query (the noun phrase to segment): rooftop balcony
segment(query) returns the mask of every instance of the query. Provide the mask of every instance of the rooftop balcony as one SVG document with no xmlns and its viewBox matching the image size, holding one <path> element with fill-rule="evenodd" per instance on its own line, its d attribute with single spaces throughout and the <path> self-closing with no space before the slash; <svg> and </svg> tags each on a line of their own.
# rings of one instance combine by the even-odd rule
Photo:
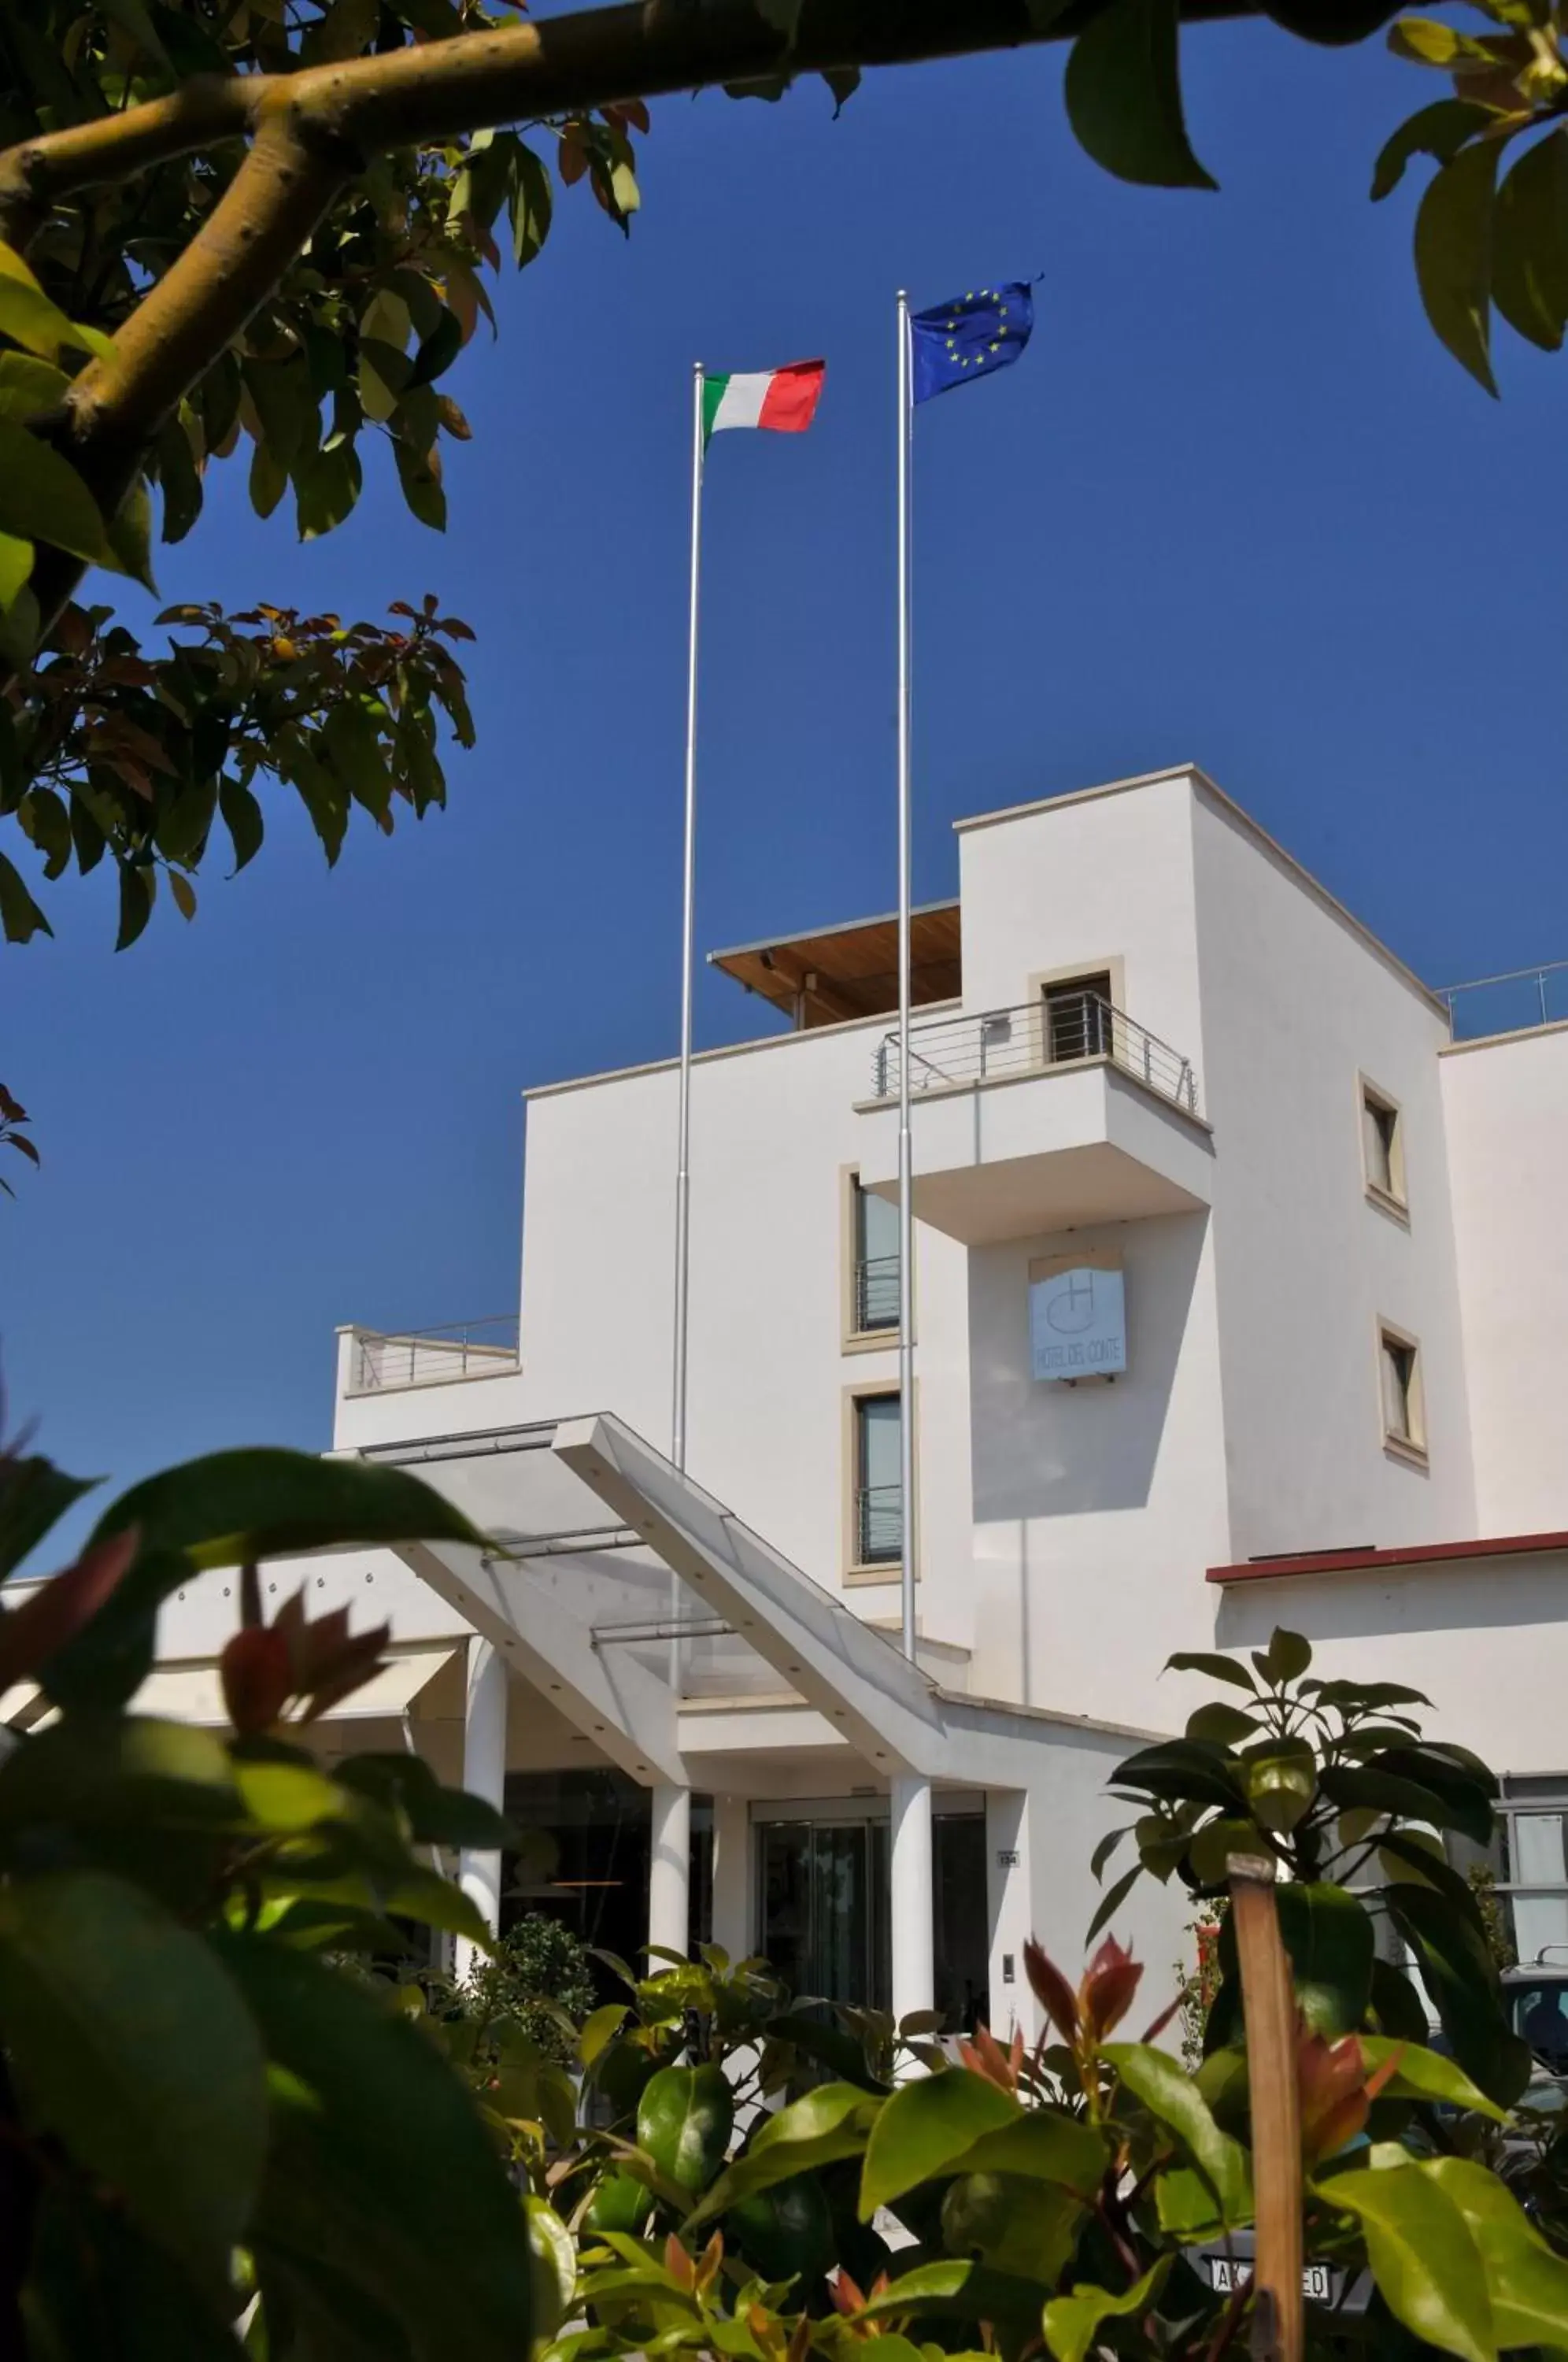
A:
<svg viewBox="0 0 1568 2362">
<path fill-rule="evenodd" d="M 414 1331 L 386 1333 L 354 1325 L 339 1334 L 346 1352 L 340 1361 L 340 1385 L 346 1396 L 358 1396 L 516 1373 L 519 1367 L 518 1315 L 511 1314 Z"/>
<path fill-rule="evenodd" d="M 915 1217 L 974 1246 L 1088 1223 L 1199 1209 L 1209 1202 L 1212 1148 L 1193 1062 L 1095 992 L 1054 993 L 1019 1007 L 934 1021 L 911 1028 L 910 1075 Z M 858 1106 L 866 1122 L 860 1165 L 861 1187 L 890 1198 L 898 1187 L 899 1036 L 889 1032 L 875 1052 L 871 1096 Z"/>
</svg>

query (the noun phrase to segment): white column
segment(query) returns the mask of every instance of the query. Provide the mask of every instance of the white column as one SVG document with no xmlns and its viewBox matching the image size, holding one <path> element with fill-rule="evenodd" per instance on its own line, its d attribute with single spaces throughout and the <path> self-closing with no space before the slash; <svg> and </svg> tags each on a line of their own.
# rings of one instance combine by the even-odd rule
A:
<svg viewBox="0 0 1568 2362">
<path fill-rule="evenodd" d="M 933 1867 L 931 1783 L 916 1777 L 894 1776 L 890 1783 L 890 1929 L 892 2009 L 895 2019 L 933 2006 Z"/>
<path fill-rule="evenodd" d="M 745 1797 L 716 1794 L 713 1801 L 712 1935 L 714 1943 L 725 1950 L 733 1962 L 749 1956 L 754 1948 L 752 1937 L 752 1889 L 749 1804 Z"/>
<path fill-rule="evenodd" d="M 1004 2047 L 1020 2026 L 1032 2045 L 1041 2030 L 1042 2015 L 1025 1975 L 1022 1948 L 1031 1933 L 1028 1794 L 1021 1790 L 991 1790 L 985 1794 L 985 1822 L 988 1930 L 988 2025 Z M 1064 1961 L 1063 1968 L 1077 1981 L 1075 1964 Z"/>
<path fill-rule="evenodd" d="M 503 1805 L 507 1748 L 508 1681 L 505 1661 L 492 1644 L 476 1635 L 468 1643 L 463 1761 L 463 1787 L 500 1811 Z M 494 1933 L 499 1927 L 502 1855 L 499 1851 L 464 1849 L 459 1857 L 459 1884 Z M 453 1968 L 459 1981 L 467 1978 L 479 1959 L 478 1948 L 466 1938 L 457 1939 Z"/>
<path fill-rule="evenodd" d="M 651 1833 L 648 1942 L 688 1956 L 690 1847 L 690 1790 L 684 1786 L 657 1782 L 651 1790 Z M 668 1963 L 654 1962 L 654 1972 Z"/>
</svg>

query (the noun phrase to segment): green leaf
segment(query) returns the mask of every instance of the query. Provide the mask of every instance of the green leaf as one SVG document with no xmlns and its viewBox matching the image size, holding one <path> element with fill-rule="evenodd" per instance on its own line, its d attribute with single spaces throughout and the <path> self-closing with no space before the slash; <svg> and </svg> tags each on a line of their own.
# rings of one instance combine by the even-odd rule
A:
<svg viewBox="0 0 1568 2362">
<path fill-rule="evenodd" d="M 1450 71 L 1468 61 L 1481 67 L 1491 67 L 1497 61 L 1483 42 L 1439 20 L 1414 17 L 1400 17 L 1388 31 L 1388 46 L 1396 54 L 1412 61 Z"/>
<path fill-rule="evenodd" d="M 375 817 L 383 820 L 391 806 L 392 777 L 375 719 L 365 701 L 349 695 L 333 706 L 320 732 L 321 745 L 333 767 L 353 798 Z"/>
<path fill-rule="evenodd" d="M 1302 1738 L 1268 1739 L 1248 1752 L 1243 1777 L 1253 1816 L 1263 1827 L 1277 1834 L 1296 1828 L 1311 1809 L 1317 1791 L 1317 1760 L 1311 1746 Z"/>
<path fill-rule="evenodd" d="M 1353 2215 L 1365 2239 L 1369 2263 L 1381 2295 L 1397 2318 L 1419 2338 L 1468 2362 L 1496 2362 L 1496 2342 L 1483 2259 L 1462 2211 L 1428 2171 L 1417 2165 L 1383 2171 L 1357 2169 L 1318 2183 L 1318 2195 L 1331 2207 Z"/>
<path fill-rule="evenodd" d="M 378 337 L 362 335 L 359 345 L 358 388 L 360 405 L 366 419 L 378 425 L 387 422 L 397 408 L 399 399 L 410 381 L 413 367 L 402 348 Z"/>
<path fill-rule="evenodd" d="M 963 2258 L 917 2264 L 867 2301 L 856 2318 L 864 2321 L 910 2311 L 972 2321 L 1026 2321 L 1032 2325 L 1039 2318 L 1040 2290 L 1039 2282 Z"/>
<path fill-rule="evenodd" d="M 148 1479 L 120 1496 L 99 1519 L 94 1540 L 137 1524 L 145 1548 L 180 1549 L 193 1568 L 204 1569 L 341 1545 L 425 1540 L 483 1546 L 484 1538 L 460 1511 L 422 1482 L 395 1467 L 320 1458 L 281 1449 L 261 1448 L 214 1452 Z"/>
<path fill-rule="evenodd" d="M 143 933 L 150 917 L 156 892 L 156 872 L 151 868 L 123 861 L 118 864 L 119 922 L 115 948 L 118 952 L 127 948 Z"/>
<path fill-rule="evenodd" d="M 111 2183 L 142 2229 L 182 2259 L 197 2279 L 219 2292 L 226 2282 L 230 2249 L 244 2233 L 263 2167 L 267 2143 L 267 2101 L 261 2045 L 247 2008 L 206 1942 L 137 1887 L 95 1871 L 71 1871 L 12 1883 L 0 1893 L 0 2003 L 10 2058 L 33 2115 L 59 2136 L 79 2166 Z"/>
<path fill-rule="evenodd" d="M 541 159 L 519 141 L 513 150 L 509 206 L 513 231 L 514 260 L 519 269 L 525 267 L 540 250 L 548 234 L 553 215 L 553 192 L 549 174 Z"/>
<path fill-rule="evenodd" d="M 1399 182 L 1409 161 L 1418 153 L 1429 153 L 1443 164 L 1451 160 L 1468 139 L 1496 120 L 1495 110 L 1470 100 L 1448 97 L 1423 107 L 1401 125 L 1386 143 L 1376 160 L 1370 194 L 1375 203 L 1387 196 Z"/>
<path fill-rule="evenodd" d="M 1446 1824 L 1446 1807 L 1436 1792 L 1408 1779 L 1394 1776 L 1378 1768 L 1380 1759 L 1375 1759 L 1373 1765 L 1362 1768 L 1341 1765 L 1324 1765 L 1319 1777 L 1322 1794 L 1336 1806 L 1441 1826 Z"/>
<path fill-rule="evenodd" d="M 1357 1897 L 1338 1885 L 1287 1882 L 1275 1887 L 1275 1899 L 1282 1938 L 1290 1959 L 1297 2002 L 1310 2030 L 1332 2039 L 1359 2028 L 1369 2005 L 1375 1936 L 1370 1916 Z"/>
<path fill-rule="evenodd" d="M 107 527 L 108 554 L 103 562 L 128 576 L 156 595 L 157 586 L 150 562 L 152 523 L 151 501 L 145 481 L 138 481 Z"/>
<path fill-rule="evenodd" d="M 1257 1736 L 1258 1725 L 1253 1716 L 1224 1700 L 1211 1700 L 1199 1706 L 1188 1718 L 1185 1733 L 1188 1738 L 1211 1741 L 1220 1746 L 1229 1747 L 1248 1743 Z"/>
<path fill-rule="evenodd" d="M 130 1572 L 88 1628 L 49 1663 L 44 1684 L 52 1701 L 63 1706 L 114 1705 L 133 1695 L 151 1665 L 157 1609 L 194 1571 L 351 1542 L 365 1544 L 414 1540 L 447 1540 L 479 1545 L 483 1540 L 453 1506 L 400 1469 L 267 1449 L 213 1453 L 148 1479 L 105 1509 L 93 1540 L 134 1525 L 140 1529 L 141 1547 Z"/>
<path fill-rule="evenodd" d="M 70 386 L 68 374 L 49 361 L 28 354 L 10 350 L 0 352 L 0 418 L 19 425 L 58 408 Z"/>
<path fill-rule="evenodd" d="M 1106 1893 L 1091 1919 L 1085 1938 L 1086 1947 L 1100 1932 L 1121 1907 L 1143 1872 L 1143 1864 L 1141 1859 Z"/>
<path fill-rule="evenodd" d="M 435 327 L 422 342 L 416 353 L 403 389 L 404 392 L 433 382 L 439 378 L 457 358 L 462 343 L 461 325 L 455 314 L 442 306 Z"/>
<path fill-rule="evenodd" d="M 1497 308 L 1518 332 L 1548 351 L 1560 349 L 1568 322 L 1568 138 L 1559 129 L 1529 149 L 1512 168 L 1499 189 L 1495 211 L 1492 292 Z"/>
<path fill-rule="evenodd" d="M 1551 2350 L 1568 2347 L 1568 2260 L 1554 2253 L 1528 2220 L 1511 2194 L 1496 2176 L 1472 2159 L 1441 2157 L 1421 2169 L 1462 2213 L 1485 2263 L 1494 2332 L 1499 2350 L 1540 2345 Z"/>
<path fill-rule="evenodd" d="M 637 2142 L 667 2179 L 696 2198 L 721 2171 L 733 2128 L 734 2105 L 732 2090 L 721 2066 L 710 2062 L 698 2065 L 671 2065 L 661 2068 L 642 2089 L 637 2106 Z"/>
<path fill-rule="evenodd" d="M 1506 2106 L 1516 2101 L 1528 2083 L 1530 2069 L 1529 2046 L 1507 2026 L 1496 1969 L 1486 1946 L 1471 1923 L 1454 1912 L 1444 1897 L 1430 1887 L 1403 1883 L 1382 1890 L 1388 1914 L 1413 1951 L 1423 1983 L 1462 2068 L 1495 2102 Z"/>
<path fill-rule="evenodd" d="M 289 481 L 287 464 L 270 442 L 258 442 L 253 451 L 248 478 L 248 493 L 254 511 L 263 518 L 270 517 L 281 500 Z"/>
<path fill-rule="evenodd" d="M 1194 1801 L 1232 1810 L 1245 1803 L 1237 1768 L 1226 1751 L 1209 1741 L 1169 1740 L 1142 1749 L 1118 1765 L 1110 1779 L 1113 1786 L 1136 1788 L 1170 1802 Z"/>
<path fill-rule="evenodd" d="M 876 2210 L 951 2167 L 984 2136 L 1016 2121 L 1021 2113 L 1016 2101 L 987 2079 L 962 2070 L 950 2070 L 900 2086 L 883 2105 L 872 2127 L 862 2174 L 859 2197 L 859 2219 L 869 2223 Z"/>
<path fill-rule="evenodd" d="M 1045 2338 L 1055 2362 L 1084 2362 L 1096 2347 L 1100 2328 L 1107 2320 L 1131 2318 L 1153 2307 L 1173 2259 L 1165 2256 L 1131 2288 L 1116 2295 L 1092 2284 L 1077 2285 L 1068 2296 L 1055 2298 L 1044 2307 L 1043 2323 Z"/>
<path fill-rule="evenodd" d="M 955 2158 L 950 2169 L 960 2174 L 989 2173 L 1037 2180 L 1060 2186 L 1088 2200 L 1097 2191 L 1110 2158 L 1106 2137 L 1095 2128 L 1055 2109 L 1046 2107 L 1031 2111 L 983 2135 Z"/>
<path fill-rule="evenodd" d="M 1191 1839 L 1188 1853 L 1192 1871 L 1202 1885 L 1215 1889 L 1226 1883 L 1229 1861 L 1231 1856 L 1268 1856 L 1267 1843 L 1253 1822 L 1235 1816 L 1222 1816 L 1206 1822 Z"/>
<path fill-rule="evenodd" d="M 254 857 L 263 841 L 264 826 L 260 805 L 248 787 L 226 775 L 219 781 L 218 806 L 233 844 L 236 875 Z"/>
<path fill-rule="evenodd" d="M 1393 2057 L 1397 2057 L 1397 2070 L 1384 2087 L 1386 2096 L 1446 2104 L 1483 2114 L 1500 2123 L 1507 2122 L 1507 2112 L 1492 2102 L 1452 2059 L 1414 2042 L 1363 2034 L 1358 2038 L 1367 2067 L 1373 2070 Z"/>
<path fill-rule="evenodd" d="M 1494 1826 L 1492 1800 L 1496 1785 L 1490 1773 L 1473 1756 L 1434 1745 L 1405 1745 L 1382 1749 L 1370 1768 L 1397 1778 L 1409 1780 L 1439 1798 L 1443 1811 L 1437 1817 L 1441 1826 L 1452 1827 L 1483 1848 L 1490 1842 Z"/>
<path fill-rule="evenodd" d="M 1252 1672 L 1239 1661 L 1219 1653 L 1182 1651 L 1175 1653 L 1166 1660 L 1165 1670 L 1199 1672 L 1232 1683 L 1256 1695 L 1256 1684 Z"/>
<path fill-rule="evenodd" d="M 1484 389 L 1496 396 L 1497 391 L 1489 358 L 1489 324 L 1495 186 L 1499 153 L 1496 142 L 1484 141 L 1462 150 L 1437 172 L 1423 196 L 1415 225 L 1415 257 L 1418 281 L 1429 320 L 1439 338 Z"/>
<path fill-rule="evenodd" d="M 29 539 L 0 531 L 0 614 L 8 613 L 30 579 L 35 557 L 35 546 Z"/>
<path fill-rule="evenodd" d="M 354 446 L 345 442 L 319 452 L 303 468 L 295 470 L 296 520 L 300 538 L 304 542 L 320 537 L 342 523 L 356 505 L 362 485 L 362 469 Z"/>
<path fill-rule="evenodd" d="M 98 561 L 109 554 L 102 517 L 87 486 L 72 466 L 49 443 L 9 420 L 0 419 L 0 529 L 16 535 L 42 541 L 88 561 Z M 0 291 L 8 282 L 0 277 Z"/>
<path fill-rule="evenodd" d="M 1178 0 L 1110 0 L 1077 39 L 1067 63 L 1065 86 L 1067 111 L 1074 133 L 1088 153 L 1108 171 L 1134 183 L 1175 187 L 1213 188 L 1216 184 L 1189 148 L 1183 115 L 1178 64 Z"/>
<path fill-rule="evenodd" d="M 1086 2210 L 1084 2201 L 1059 2183 L 1002 2172 L 961 2172 L 948 2184 L 941 2207 L 942 2241 L 952 2254 L 972 2257 L 993 2269 L 1054 2288 L 1072 2257 Z"/>
<path fill-rule="evenodd" d="M 217 1938 L 217 1948 L 261 2026 L 272 2061 L 273 2145 L 248 2242 L 262 2270 L 310 2271 L 320 2287 L 340 2286 L 354 2311 L 381 2309 L 393 2324 L 379 2351 L 429 2362 L 461 2354 L 464 2362 L 513 2362 L 530 2351 L 532 2255 L 525 2215 L 469 2094 L 434 2044 L 416 2026 L 381 2008 L 370 1992 L 309 1956 L 261 1937 Z M 342 2348 L 331 2338 L 312 2351 L 337 2356 Z"/>
<path fill-rule="evenodd" d="M 1104 2047 L 1101 2054 L 1118 2073 L 1123 2085 L 1158 2121 L 1176 2135 L 1213 2191 L 1224 2222 L 1233 2227 L 1251 2220 L 1252 2205 L 1250 2167 L 1246 2150 L 1219 2127 L 1199 2091 L 1178 2060 L 1147 2044 L 1116 2044 Z"/>
<path fill-rule="evenodd" d="M 1269 1679 L 1278 1686 L 1301 1678 L 1312 1662 L 1312 1648 L 1305 1637 L 1277 1626 L 1273 1632 L 1266 1654 Z"/>
<path fill-rule="evenodd" d="M 334 1767 L 338 1783 L 352 1794 L 370 1798 L 393 1817 L 406 1823 L 409 1837 L 416 1844 L 481 1849 L 514 1849 L 519 1842 L 518 1832 L 502 1813 L 476 1795 L 443 1785 L 428 1763 L 418 1754 L 387 1751 L 355 1755 Z"/>
<path fill-rule="evenodd" d="M 441 480 L 433 462 L 433 455 L 417 453 L 400 439 L 393 443 L 394 458 L 404 501 L 414 517 L 432 530 L 445 531 L 447 520 L 447 501 Z"/>
<path fill-rule="evenodd" d="M 81 336 L 65 315 L 48 299 L 28 265 L 10 247 L 0 241 L 0 330 L 28 352 L 52 361 L 62 348 L 83 348 Z"/>
<path fill-rule="evenodd" d="M 35 933 L 52 935 L 52 930 L 43 913 L 32 898 L 20 875 L 7 857 L 0 853 L 0 926 L 8 943 L 27 943 Z"/>
</svg>

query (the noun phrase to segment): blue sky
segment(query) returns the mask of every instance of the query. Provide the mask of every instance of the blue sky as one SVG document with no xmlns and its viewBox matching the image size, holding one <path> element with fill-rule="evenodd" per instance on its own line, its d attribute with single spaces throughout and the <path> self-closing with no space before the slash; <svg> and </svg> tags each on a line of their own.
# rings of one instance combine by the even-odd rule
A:
<svg viewBox="0 0 1568 2362">
<path fill-rule="evenodd" d="M 955 815 L 1194 757 L 1432 982 L 1568 954 L 1568 819 L 1560 702 L 1568 589 L 1541 494 L 1556 479 L 1568 367 L 1505 338 L 1495 404 L 1438 348 L 1421 318 L 1409 258 L 1410 190 L 1374 209 L 1365 191 L 1382 138 L 1441 86 L 1377 50 L 1315 51 L 1264 24 L 1207 27 L 1186 39 L 1189 127 L 1221 194 L 1145 193 L 1108 181 L 1077 151 L 1062 115 L 1059 52 L 967 61 L 873 79 L 837 120 L 820 84 L 771 107 L 712 96 L 656 106 L 635 236 L 624 243 L 581 189 L 568 193 L 543 259 L 499 292 L 500 343 L 480 337 L 449 380 L 476 432 L 449 459 L 450 531 L 439 538 L 406 517 L 381 453 L 350 524 L 308 548 L 248 513 L 240 470 L 219 470 L 202 526 L 160 565 L 163 595 L 326 605 L 357 615 L 429 589 L 480 633 L 470 669 L 480 747 L 449 764 L 450 810 L 387 841 L 358 825 L 334 874 L 280 796 L 263 855 L 232 883 L 213 867 L 191 928 L 163 901 L 143 942 L 116 958 L 106 880 L 50 889 L 57 941 L 0 949 L 0 1075 L 31 1109 L 47 1163 L 0 1211 L 0 1330 L 11 1407 L 67 1465 L 119 1479 L 229 1442 L 328 1440 L 335 1323 L 421 1326 L 507 1309 L 516 1292 L 523 1087 L 675 1049 L 690 363 L 751 369 L 823 352 L 830 373 L 810 436 L 727 436 L 713 448 L 707 511 L 699 935 L 703 948 L 888 908 L 894 898 L 892 292 L 932 303 L 978 281 L 1041 272 L 1034 342 L 1021 367 L 921 414 L 917 468 L 917 893 L 955 887 Z M 697 1010 L 702 1043 L 763 1030 L 756 1002 L 704 974 Z"/>
</svg>

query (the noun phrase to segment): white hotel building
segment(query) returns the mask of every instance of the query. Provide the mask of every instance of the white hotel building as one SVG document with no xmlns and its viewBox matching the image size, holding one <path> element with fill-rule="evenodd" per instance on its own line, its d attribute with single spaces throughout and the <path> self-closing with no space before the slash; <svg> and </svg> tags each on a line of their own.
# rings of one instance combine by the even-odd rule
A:
<svg viewBox="0 0 1568 2362">
<path fill-rule="evenodd" d="M 1499 1869 L 1525 1957 L 1568 1937 L 1568 1022 L 1551 1021 L 1550 977 L 1455 1002 L 1463 1021 L 1198 770 L 1186 767 L 959 822 L 960 896 L 915 919 L 913 1404 L 899 1403 L 894 925 L 883 918 L 713 956 L 770 1009 L 755 1042 L 700 1055 L 694 1068 L 688 1474 L 669 1464 L 676 1065 L 664 1062 L 529 1094 L 519 1352 L 494 1331 L 339 1335 L 334 1450 L 403 1463 L 463 1503 L 498 1548 L 348 1551 L 267 1573 L 392 1619 L 393 1661 L 337 1724 L 342 1744 L 408 1745 L 508 1806 L 525 1840 L 518 1857 L 465 1863 L 470 1887 L 505 1915 L 543 1904 L 615 1949 L 701 1936 L 772 1957 L 803 1992 L 918 2004 L 929 1977 L 951 2014 L 1033 2025 L 1019 1956 L 1031 1930 L 1071 1964 L 1096 1901 L 1087 1859 L 1113 1819 L 1107 1774 L 1144 1736 L 1178 1730 L 1204 1685 L 1159 1672 L 1172 1650 L 1259 1643 L 1278 1621 L 1309 1632 L 1327 1671 L 1415 1683 L 1436 1702 L 1435 1733 L 1475 1747 L 1507 1779 Z M 149 1704 L 215 1714 L 212 1660 L 234 1617 L 228 1577 L 208 1576 L 170 1606 Z M 1116 1922 L 1164 1981 L 1187 1909 L 1145 1883 Z M 914 1518 L 919 1659 L 898 1649 L 900 1521 Z M 913 1415 L 919 1497 L 900 1498 L 899 1418 Z"/>
</svg>

